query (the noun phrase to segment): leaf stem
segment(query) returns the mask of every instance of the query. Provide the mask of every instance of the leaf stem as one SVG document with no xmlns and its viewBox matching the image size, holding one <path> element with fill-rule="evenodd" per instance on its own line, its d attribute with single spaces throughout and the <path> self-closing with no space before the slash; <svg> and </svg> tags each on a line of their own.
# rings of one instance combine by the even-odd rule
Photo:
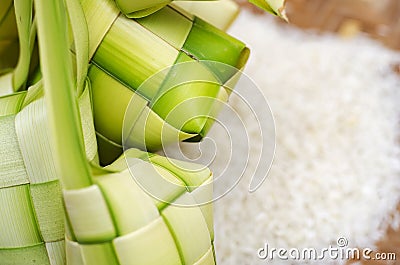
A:
<svg viewBox="0 0 400 265">
<path fill-rule="evenodd" d="M 82 130 L 79 117 L 79 111 L 75 91 L 71 58 L 69 52 L 69 43 L 67 33 L 67 22 L 66 9 L 62 0 L 49 1 L 47 0 L 35 0 L 34 2 L 37 15 L 40 61 L 43 77 L 47 115 L 51 134 L 51 141 L 55 154 L 54 158 L 60 179 L 65 189 L 76 189 L 85 187 L 91 184 L 91 176 L 85 153 Z"/>
</svg>

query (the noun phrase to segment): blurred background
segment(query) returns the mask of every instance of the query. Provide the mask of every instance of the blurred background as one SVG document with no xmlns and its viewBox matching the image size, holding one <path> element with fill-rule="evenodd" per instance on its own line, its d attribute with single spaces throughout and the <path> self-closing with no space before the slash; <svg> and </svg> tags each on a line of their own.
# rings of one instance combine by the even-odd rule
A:
<svg viewBox="0 0 400 265">
<path fill-rule="evenodd" d="M 372 38 L 376 39 L 393 49 L 400 50 L 400 1 L 396 0 L 295 0 L 286 0 L 286 11 L 291 25 L 297 27 L 305 29 L 312 29 L 321 32 L 336 32 L 344 37 L 353 37 L 358 34 L 367 34 Z M 256 14 L 263 14 L 263 11 L 252 5 L 245 0 L 236 0 L 243 7 L 251 10 Z"/>
<path fill-rule="evenodd" d="M 286 5 L 286 11 L 290 22 L 290 26 L 310 31 L 322 33 L 327 32 L 333 32 L 343 38 L 354 38 L 360 35 L 364 35 L 378 41 L 387 47 L 394 50 L 400 50 L 400 0 L 296 0 L 287 0 Z M 380 252 L 393 252 L 397 253 L 397 261 L 388 263 L 383 261 L 363 261 L 362 264 L 400 264 L 400 227 L 396 229 L 388 228 L 385 237 L 377 243 Z M 249 10 L 255 15 L 262 15 L 264 12 L 250 4 L 245 0 L 237 0 L 243 9 Z M 393 64 L 393 71 L 400 75 L 400 69 L 399 65 Z M 400 203 L 396 211 L 400 211 Z"/>
</svg>

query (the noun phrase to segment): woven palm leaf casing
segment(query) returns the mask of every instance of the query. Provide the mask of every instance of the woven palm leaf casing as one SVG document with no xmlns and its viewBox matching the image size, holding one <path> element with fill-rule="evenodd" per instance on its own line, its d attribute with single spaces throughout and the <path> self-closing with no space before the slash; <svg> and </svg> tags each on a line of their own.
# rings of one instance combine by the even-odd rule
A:
<svg viewBox="0 0 400 265">
<path fill-rule="evenodd" d="M 1 171 L 0 205 L 2 212 L 1 224 L 0 259 L 3 264 L 66 264 L 120 264 L 214 264 L 212 216 L 212 206 L 208 203 L 212 198 L 212 176 L 209 170 L 198 165 L 182 163 L 146 153 L 136 149 L 127 150 L 123 156 L 105 169 L 94 167 L 93 185 L 75 190 L 66 190 L 61 188 L 52 159 L 46 128 L 46 117 L 43 99 L 37 91 L 32 90 L 0 99 L 2 104 L 0 122 L 3 143 L 0 154 L 2 158 Z M 89 92 L 86 88 L 79 98 L 88 160 L 96 161 L 94 129 L 90 119 L 91 113 Z M 67 217 L 67 236 L 64 235 L 64 217 Z M 161 250 L 153 253 L 154 248 Z"/>
<path fill-rule="evenodd" d="M 2 214 L 0 221 L 0 263 L 13 265 L 20 264 L 65 264 L 65 245 L 64 212 L 61 186 L 58 178 L 53 160 L 51 148 L 48 141 L 49 135 L 47 128 L 47 119 L 40 85 L 29 90 L 0 98 L 0 169 L 0 206 Z M 82 110 L 83 131 L 85 136 L 86 151 L 88 160 L 96 161 L 96 142 L 91 114 L 89 90 L 87 88 L 79 98 L 79 105 Z"/>
<path fill-rule="evenodd" d="M 212 206 L 208 203 L 204 204 L 212 199 L 212 176 L 207 168 L 201 169 L 196 165 L 188 165 L 188 170 L 178 168 L 169 162 L 166 158 L 145 153 L 136 149 L 130 149 L 125 152 L 124 157 L 107 167 L 114 170 L 118 169 L 117 173 L 100 174 L 94 177 L 94 185 L 83 189 L 64 191 L 64 197 L 68 215 L 69 231 L 67 238 L 67 256 L 74 259 L 73 264 L 175 264 L 215 264 L 213 250 Z M 141 188 L 141 184 L 148 185 L 149 189 L 145 191 Z M 126 169 L 125 158 L 131 167 Z M 198 202 L 203 202 L 202 206 L 197 206 Z M 97 207 L 92 207 L 95 202 Z"/>
<path fill-rule="evenodd" d="M 89 11 L 85 11 L 89 24 L 89 32 L 98 32 L 89 36 L 92 58 L 92 65 L 89 70 L 89 77 L 92 82 L 95 123 L 100 145 L 105 150 L 116 149 L 116 154 L 121 153 L 121 145 L 128 147 L 146 148 L 151 151 L 160 149 L 163 145 L 180 140 L 198 140 L 206 134 L 218 112 L 212 110 L 217 101 L 226 101 L 248 57 L 249 51 L 244 44 L 208 23 L 194 16 L 189 17 L 168 6 L 147 17 L 139 19 L 129 19 L 120 14 L 117 8 L 110 3 L 107 8 L 109 16 L 107 25 L 94 26 L 92 31 L 90 20 L 94 21 L 94 15 Z M 196 98 L 209 98 L 206 104 Z M 119 121 L 111 126 L 110 120 Z M 84 6 L 84 10 L 91 10 L 90 6 Z M 121 131 L 125 133 L 123 140 Z"/>
</svg>

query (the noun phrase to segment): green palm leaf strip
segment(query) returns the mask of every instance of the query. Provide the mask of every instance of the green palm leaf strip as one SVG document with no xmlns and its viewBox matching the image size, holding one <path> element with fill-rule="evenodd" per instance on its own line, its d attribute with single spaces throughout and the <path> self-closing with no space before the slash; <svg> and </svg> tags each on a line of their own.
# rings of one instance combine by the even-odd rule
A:
<svg viewBox="0 0 400 265">
<path fill-rule="evenodd" d="M 67 189 L 72 189 L 84 187 L 91 185 L 90 172 L 85 153 L 77 103 L 75 99 L 74 91 L 72 63 L 69 54 L 67 31 L 66 25 L 67 19 L 65 12 L 65 8 L 62 2 L 54 1 L 49 2 L 42 0 L 35 0 L 35 9 L 37 13 L 38 33 L 39 41 L 40 61 L 43 79 L 47 112 L 55 155 L 55 160 L 63 185 Z"/>
<path fill-rule="evenodd" d="M 159 10 L 168 4 L 172 2 L 172 0 L 158 0 L 138 1 L 120 0 L 116 0 L 117 5 L 123 14 L 124 13 L 127 17 L 134 18 L 138 18 L 147 16 Z M 201 0 L 190 0 L 193 1 L 203 1 Z"/>
<path fill-rule="evenodd" d="M 172 6 L 181 13 L 185 14 L 186 17 L 192 18 L 195 16 L 200 18 L 220 29 L 226 31 L 234 21 L 238 15 L 240 10 L 238 5 L 232 0 L 219 0 L 217 1 L 175 1 L 170 4 Z"/>
<path fill-rule="evenodd" d="M 14 68 L 17 63 L 18 57 L 18 32 L 16 22 L 14 9 L 13 0 L 4 0 L 0 6 L 0 59 L 0 75 L 9 72 Z M 11 77 L 9 76 L 9 81 L 11 82 Z M 11 84 L 7 85 L 11 88 Z"/>
<path fill-rule="evenodd" d="M 285 4 L 286 0 L 249 0 L 249 2 L 259 7 L 264 10 L 277 16 L 281 17 L 286 20 L 287 20 L 287 18 L 285 12 Z"/>
<path fill-rule="evenodd" d="M 17 19 L 18 34 L 19 36 L 20 52 L 18 62 L 14 70 L 13 75 L 13 87 L 15 91 L 25 90 L 25 85 L 28 78 L 29 70 L 35 35 L 35 27 L 33 26 L 32 9 L 33 5 L 32 0 L 15 0 L 14 2 L 15 12 Z"/>
</svg>

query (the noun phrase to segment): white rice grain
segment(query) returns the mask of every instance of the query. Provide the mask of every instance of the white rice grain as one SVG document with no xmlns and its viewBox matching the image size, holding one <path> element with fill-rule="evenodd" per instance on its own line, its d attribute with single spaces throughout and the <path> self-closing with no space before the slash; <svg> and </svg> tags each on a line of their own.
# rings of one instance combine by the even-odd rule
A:
<svg viewBox="0 0 400 265">
<path fill-rule="evenodd" d="M 231 34 L 247 43 L 252 53 L 245 72 L 253 78 L 268 100 L 275 117 L 277 138 L 276 158 L 266 181 L 255 194 L 248 194 L 248 181 L 244 180 L 229 194 L 215 203 L 215 242 L 218 264 L 223 265 L 267 264 L 265 260 L 257 258 L 257 250 L 267 243 L 274 248 L 323 248 L 336 245 L 336 240 L 340 237 L 348 238 L 349 246 L 370 247 L 383 235 L 390 216 L 400 199 L 400 150 L 399 146 L 400 90 L 400 80 L 391 70 L 391 64 L 400 61 L 399 54 L 389 50 L 366 38 L 343 40 L 331 35 L 318 36 L 278 25 L 267 16 L 253 16 L 244 10 L 231 30 Z M 210 136 L 218 142 L 223 136 L 217 129 L 212 131 Z M 269 264 L 287 264 L 291 262 L 274 259 Z M 296 261 L 301 264 L 307 261 Z M 256 167 L 250 163 L 249 167 Z"/>
</svg>

